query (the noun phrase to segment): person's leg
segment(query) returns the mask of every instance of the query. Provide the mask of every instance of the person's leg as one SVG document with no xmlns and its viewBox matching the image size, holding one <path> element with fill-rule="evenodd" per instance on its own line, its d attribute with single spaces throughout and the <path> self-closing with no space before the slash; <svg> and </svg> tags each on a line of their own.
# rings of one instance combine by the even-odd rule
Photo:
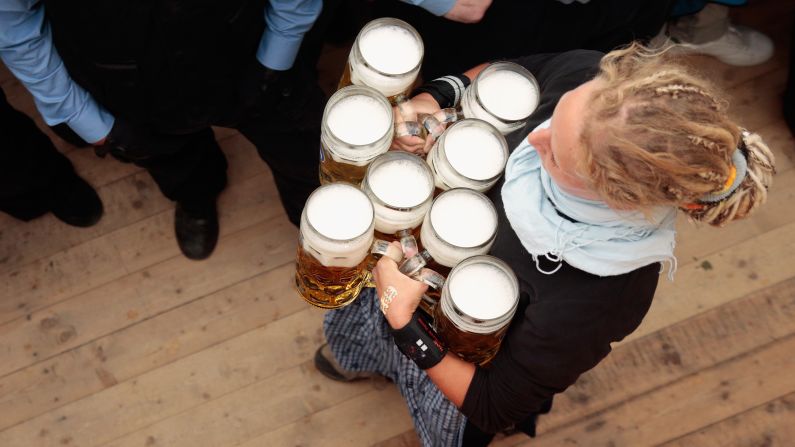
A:
<svg viewBox="0 0 795 447">
<path fill-rule="evenodd" d="M 669 36 L 676 41 L 681 41 L 696 44 L 700 44 L 715 40 L 722 36 L 728 31 L 730 23 L 729 14 L 729 9 L 726 5 L 708 4 L 696 14 L 682 16 L 669 21 L 668 28 Z"/>
<path fill-rule="evenodd" d="M 0 143 L 0 210 L 22 220 L 27 221 L 51 211 L 61 220 L 70 225 L 83 227 L 95 224 L 101 217 L 103 210 L 102 204 L 94 189 L 76 174 L 70 161 L 56 149 L 48 137 L 37 128 L 32 119 L 12 108 L 0 90 L 0 133 L 3 139 Z"/>
<path fill-rule="evenodd" d="M 773 57 L 774 45 L 771 39 L 759 31 L 746 27 L 732 25 L 729 16 L 729 6 L 710 3 L 694 14 L 678 17 L 669 23 L 667 33 L 673 42 L 678 44 L 677 49 L 684 52 L 711 55 L 728 64 L 738 66 L 748 66 L 762 63 Z"/>
<path fill-rule="evenodd" d="M 216 206 L 216 199 L 227 183 L 226 171 L 227 163 L 223 153 L 215 140 L 212 130 L 208 128 L 193 134 L 184 136 L 169 153 L 156 154 L 144 159 L 125 160 L 122 154 L 113 154 L 123 161 L 132 161 L 146 169 L 166 197 L 178 203 L 175 212 L 175 231 L 178 243 L 184 255 L 192 259 L 204 259 L 212 253 L 218 238 L 218 224 Z"/>
<path fill-rule="evenodd" d="M 298 227 L 303 207 L 311 192 L 319 186 L 318 168 L 319 161 L 320 128 L 326 97 L 312 76 L 305 74 L 303 80 L 296 83 L 296 88 L 291 95 L 267 111 L 257 110 L 247 114 L 238 126 L 238 130 L 256 146 L 260 156 L 271 168 L 281 201 L 289 220 Z"/>
</svg>

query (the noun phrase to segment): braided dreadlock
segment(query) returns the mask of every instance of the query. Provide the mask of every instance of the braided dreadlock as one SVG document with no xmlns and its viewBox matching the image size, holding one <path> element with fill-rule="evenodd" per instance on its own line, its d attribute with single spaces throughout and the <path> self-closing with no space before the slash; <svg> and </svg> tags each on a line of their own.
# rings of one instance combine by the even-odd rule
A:
<svg viewBox="0 0 795 447">
<path fill-rule="evenodd" d="M 666 51 L 653 52 L 637 43 L 625 48 L 611 52 L 602 59 L 597 77 L 601 83 L 590 98 L 582 137 L 586 153 L 580 168 L 594 190 L 609 204 L 617 208 L 645 208 L 658 205 L 680 206 L 692 219 L 718 226 L 747 215 L 764 201 L 774 173 L 774 156 L 759 135 L 751 133 L 743 137 L 740 127 L 727 116 L 728 102 L 718 95 L 715 88 L 707 81 L 674 62 Z M 747 174 L 732 193 L 720 201 L 700 203 L 699 198 L 726 190 L 736 173 L 731 157 L 740 145 L 747 161 Z"/>
</svg>

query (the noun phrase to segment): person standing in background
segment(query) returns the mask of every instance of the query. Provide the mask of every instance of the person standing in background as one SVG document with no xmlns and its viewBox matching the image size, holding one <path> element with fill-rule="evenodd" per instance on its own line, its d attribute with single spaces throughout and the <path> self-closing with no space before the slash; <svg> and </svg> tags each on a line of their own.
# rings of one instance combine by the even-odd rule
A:
<svg viewBox="0 0 795 447">
<path fill-rule="evenodd" d="M 685 52 L 711 55 L 729 65 L 748 66 L 760 64 L 770 59 L 773 55 L 774 45 L 769 37 L 754 29 L 732 24 L 729 15 L 729 6 L 738 6 L 746 4 L 746 0 L 723 0 L 712 2 L 701 0 L 678 0 L 672 13 L 672 17 L 667 26 L 667 35 L 674 43 L 678 44 L 677 49 Z"/>
<path fill-rule="evenodd" d="M 93 188 L 84 180 L 76 174 L 70 161 L 57 150 L 49 138 L 39 130 L 31 119 L 9 105 L 2 90 L 0 90 L 0 133 L 3 137 L 0 147 L 0 210 L 20 220 L 28 221 L 50 212 L 61 221 L 70 225 L 80 227 L 92 226 L 99 221 L 103 212 L 103 205 Z"/>
<path fill-rule="evenodd" d="M 318 185 L 317 176 L 319 129 L 325 98 L 316 81 L 310 57 L 298 55 L 303 39 L 321 12 L 322 0 L 247 0 L 196 2 L 185 0 L 150 1 L 128 0 L 107 1 L 83 0 L 66 2 L 25 0 L 10 0 L 0 4 L 0 58 L 33 94 L 38 109 L 49 126 L 64 123 L 82 139 L 95 145 L 97 152 L 145 167 L 165 196 L 176 202 L 175 233 L 182 252 L 191 259 L 204 259 L 212 253 L 219 235 L 216 198 L 226 185 L 226 160 L 212 134 L 211 125 L 234 127 L 255 144 L 261 157 L 271 168 L 284 207 L 290 220 L 297 225 L 305 199 Z"/>
<path fill-rule="evenodd" d="M 668 19 L 674 0 L 498 0 L 404 0 L 404 2 L 376 2 L 376 15 L 401 18 L 421 31 L 425 46 L 422 74 L 428 80 L 452 73 L 459 73 L 484 61 L 515 58 L 531 54 L 567 51 L 577 49 L 589 49 L 607 52 L 638 39 L 647 40 L 656 35 Z"/>
</svg>

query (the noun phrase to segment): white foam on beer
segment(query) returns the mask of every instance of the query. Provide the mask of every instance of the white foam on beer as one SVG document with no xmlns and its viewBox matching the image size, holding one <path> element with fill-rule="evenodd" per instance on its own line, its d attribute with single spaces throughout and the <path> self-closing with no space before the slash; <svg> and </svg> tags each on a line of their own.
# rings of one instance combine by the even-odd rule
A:
<svg viewBox="0 0 795 447">
<path fill-rule="evenodd" d="M 329 128 L 336 137 L 345 142 L 352 145 L 364 145 L 373 143 L 380 139 L 390 128 L 392 124 L 389 114 L 384 105 L 376 99 L 365 95 L 352 95 L 337 102 L 331 107 L 326 121 Z"/>
<path fill-rule="evenodd" d="M 409 72 L 418 65 L 422 56 L 422 49 L 415 37 L 410 31 L 402 27 L 394 25 L 373 27 L 359 37 L 359 48 L 362 56 L 368 64 L 380 72 L 388 74 L 401 74 Z"/>
<path fill-rule="evenodd" d="M 448 243 L 458 247 L 476 247 L 488 241 L 493 234 L 496 227 L 496 215 L 492 204 L 482 196 L 467 190 L 455 190 L 439 196 L 430 211 L 430 221 L 437 234 Z"/>
<path fill-rule="evenodd" d="M 506 156 L 501 141 L 484 127 L 474 126 L 452 126 L 444 136 L 444 151 L 449 162 L 455 170 L 464 176 L 476 180 L 487 180 L 500 174 L 504 168 L 506 161 Z"/>
<path fill-rule="evenodd" d="M 505 70 L 497 70 L 478 80 L 477 88 L 479 97 L 484 106 L 491 112 L 500 118 L 511 121 L 520 120 L 529 116 L 538 104 L 538 93 L 534 85 L 530 80 L 516 72 Z"/>
<path fill-rule="evenodd" d="M 514 306 L 516 299 L 516 292 L 512 278 L 501 269 L 491 264 L 485 263 L 473 263 L 464 266 L 457 270 L 449 283 L 449 291 L 455 305 L 467 315 L 473 318 L 483 320 L 495 319 L 504 315 Z"/>
<path fill-rule="evenodd" d="M 346 184 L 330 184 L 319 189 L 313 194 L 307 204 L 307 221 L 322 235 L 335 240 L 350 240 L 365 233 L 372 221 L 373 209 L 369 198 L 357 188 Z"/>
<path fill-rule="evenodd" d="M 406 208 L 418 205 L 428 198 L 433 188 L 433 183 L 419 157 L 416 162 L 409 160 L 396 160 L 385 163 L 379 166 L 368 175 L 368 182 L 374 194 L 383 202 L 393 207 Z"/>
</svg>

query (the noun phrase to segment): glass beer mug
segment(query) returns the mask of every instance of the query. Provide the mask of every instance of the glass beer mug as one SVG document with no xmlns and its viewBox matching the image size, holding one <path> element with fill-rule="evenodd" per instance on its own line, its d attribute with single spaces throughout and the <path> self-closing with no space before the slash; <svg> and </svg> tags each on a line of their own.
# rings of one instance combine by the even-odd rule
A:
<svg viewBox="0 0 795 447">
<path fill-rule="evenodd" d="M 321 185 L 339 181 L 358 185 L 363 178 L 368 164 L 379 155 L 387 152 L 392 141 L 393 131 L 393 115 L 391 106 L 383 96 L 376 91 L 366 86 L 349 86 L 338 91 L 329 99 L 325 108 L 321 126 L 320 168 L 319 173 Z"/>
<path fill-rule="evenodd" d="M 488 191 L 499 179 L 505 168 L 509 153 L 505 138 L 492 124 L 478 119 L 464 119 L 451 125 L 434 144 L 427 156 L 427 162 L 433 171 L 436 187 L 442 190 L 463 187 L 482 192 Z"/>
<path fill-rule="evenodd" d="M 352 302 L 359 294 L 362 288 L 368 285 L 370 274 L 367 268 L 369 251 L 373 242 L 374 220 L 374 210 L 369 198 L 355 186 L 343 183 L 334 183 L 317 188 L 308 199 L 301 216 L 299 243 L 296 264 L 295 282 L 299 292 L 306 301 L 315 306 L 328 309 L 340 308 Z"/>
<path fill-rule="evenodd" d="M 469 258 L 457 265 L 451 272 L 442 290 L 441 300 L 434 310 L 434 324 L 439 335 L 450 350 L 467 362 L 483 366 L 487 364 L 498 352 L 501 342 L 516 311 L 519 299 L 519 290 L 517 278 L 509 266 L 497 258 L 486 255 L 482 255 Z"/>
<path fill-rule="evenodd" d="M 424 219 L 420 233 L 420 241 L 427 259 L 426 266 L 446 276 L 454 266 L 469 257 L 488 253 L 496 238 L 497 224 L 497 212 L 491 201 L 483 194 L 473 190 L 464 188 L 456 188 L 444 192 L 436 197 Z"/>
<path fill-rule="evenodd" d="M 404 260 L 400 267 L 401 272 L 417 271 L 424 266 L 444 277 L 450 273 L 452 267 L 469 257 L 488 253 L 496 238 L 497 226 L 497 212 L 490 200 L 483 194 L 473 190 L 464 188 L 456 188 L 441 193 L 433 202 L 429 211 L 426 215 L 420 230 L 420 242 L 422 249 L 418 254 Z M 434 307 L 440 298 L 439 287 L 435 290 L 429 289 L 423 297 L 420 307 L 431 316 Z"/>
<path fill-rule="evenodd" d="M 511 62 L 498 62 L 490 64 L 477 75 L 475 79 L 466 89 L 461 100 L 461 109 L 465 118 L 477 118 L 488 122 L 505 135 L 521 128 L 538 105 L 540 97 L 540 89 L 537 81 L 533 75 L 523 67 Z"/>
<path fill-rule="evenodd" d="M 422 39 L 414 28 L 406 22 L 392 18 L 379 18 L 366 24 L 358 34 L 352 48 L 338 88 L 342 88 L 352 84 L 369 86 L 377 90 L 387 97 L 392 104 L 396 104 L 409 94 L 418 76 L 424 52 Z"/>
<path fill-rule="evenodd" d="M 419 237 L 419 228 L 432 203 L 434 188 L 433 174 L 427 164 L 419 157 L 410 153 L 398 151 L 391 151 L 376 158 L 369 166 L 362 184 L 362 189 L 373 203 L 375 212 L 375 237 L 380 240 L 391 241 L 399 240 L 401 235 L 407 232 Z"/>
</svg>

